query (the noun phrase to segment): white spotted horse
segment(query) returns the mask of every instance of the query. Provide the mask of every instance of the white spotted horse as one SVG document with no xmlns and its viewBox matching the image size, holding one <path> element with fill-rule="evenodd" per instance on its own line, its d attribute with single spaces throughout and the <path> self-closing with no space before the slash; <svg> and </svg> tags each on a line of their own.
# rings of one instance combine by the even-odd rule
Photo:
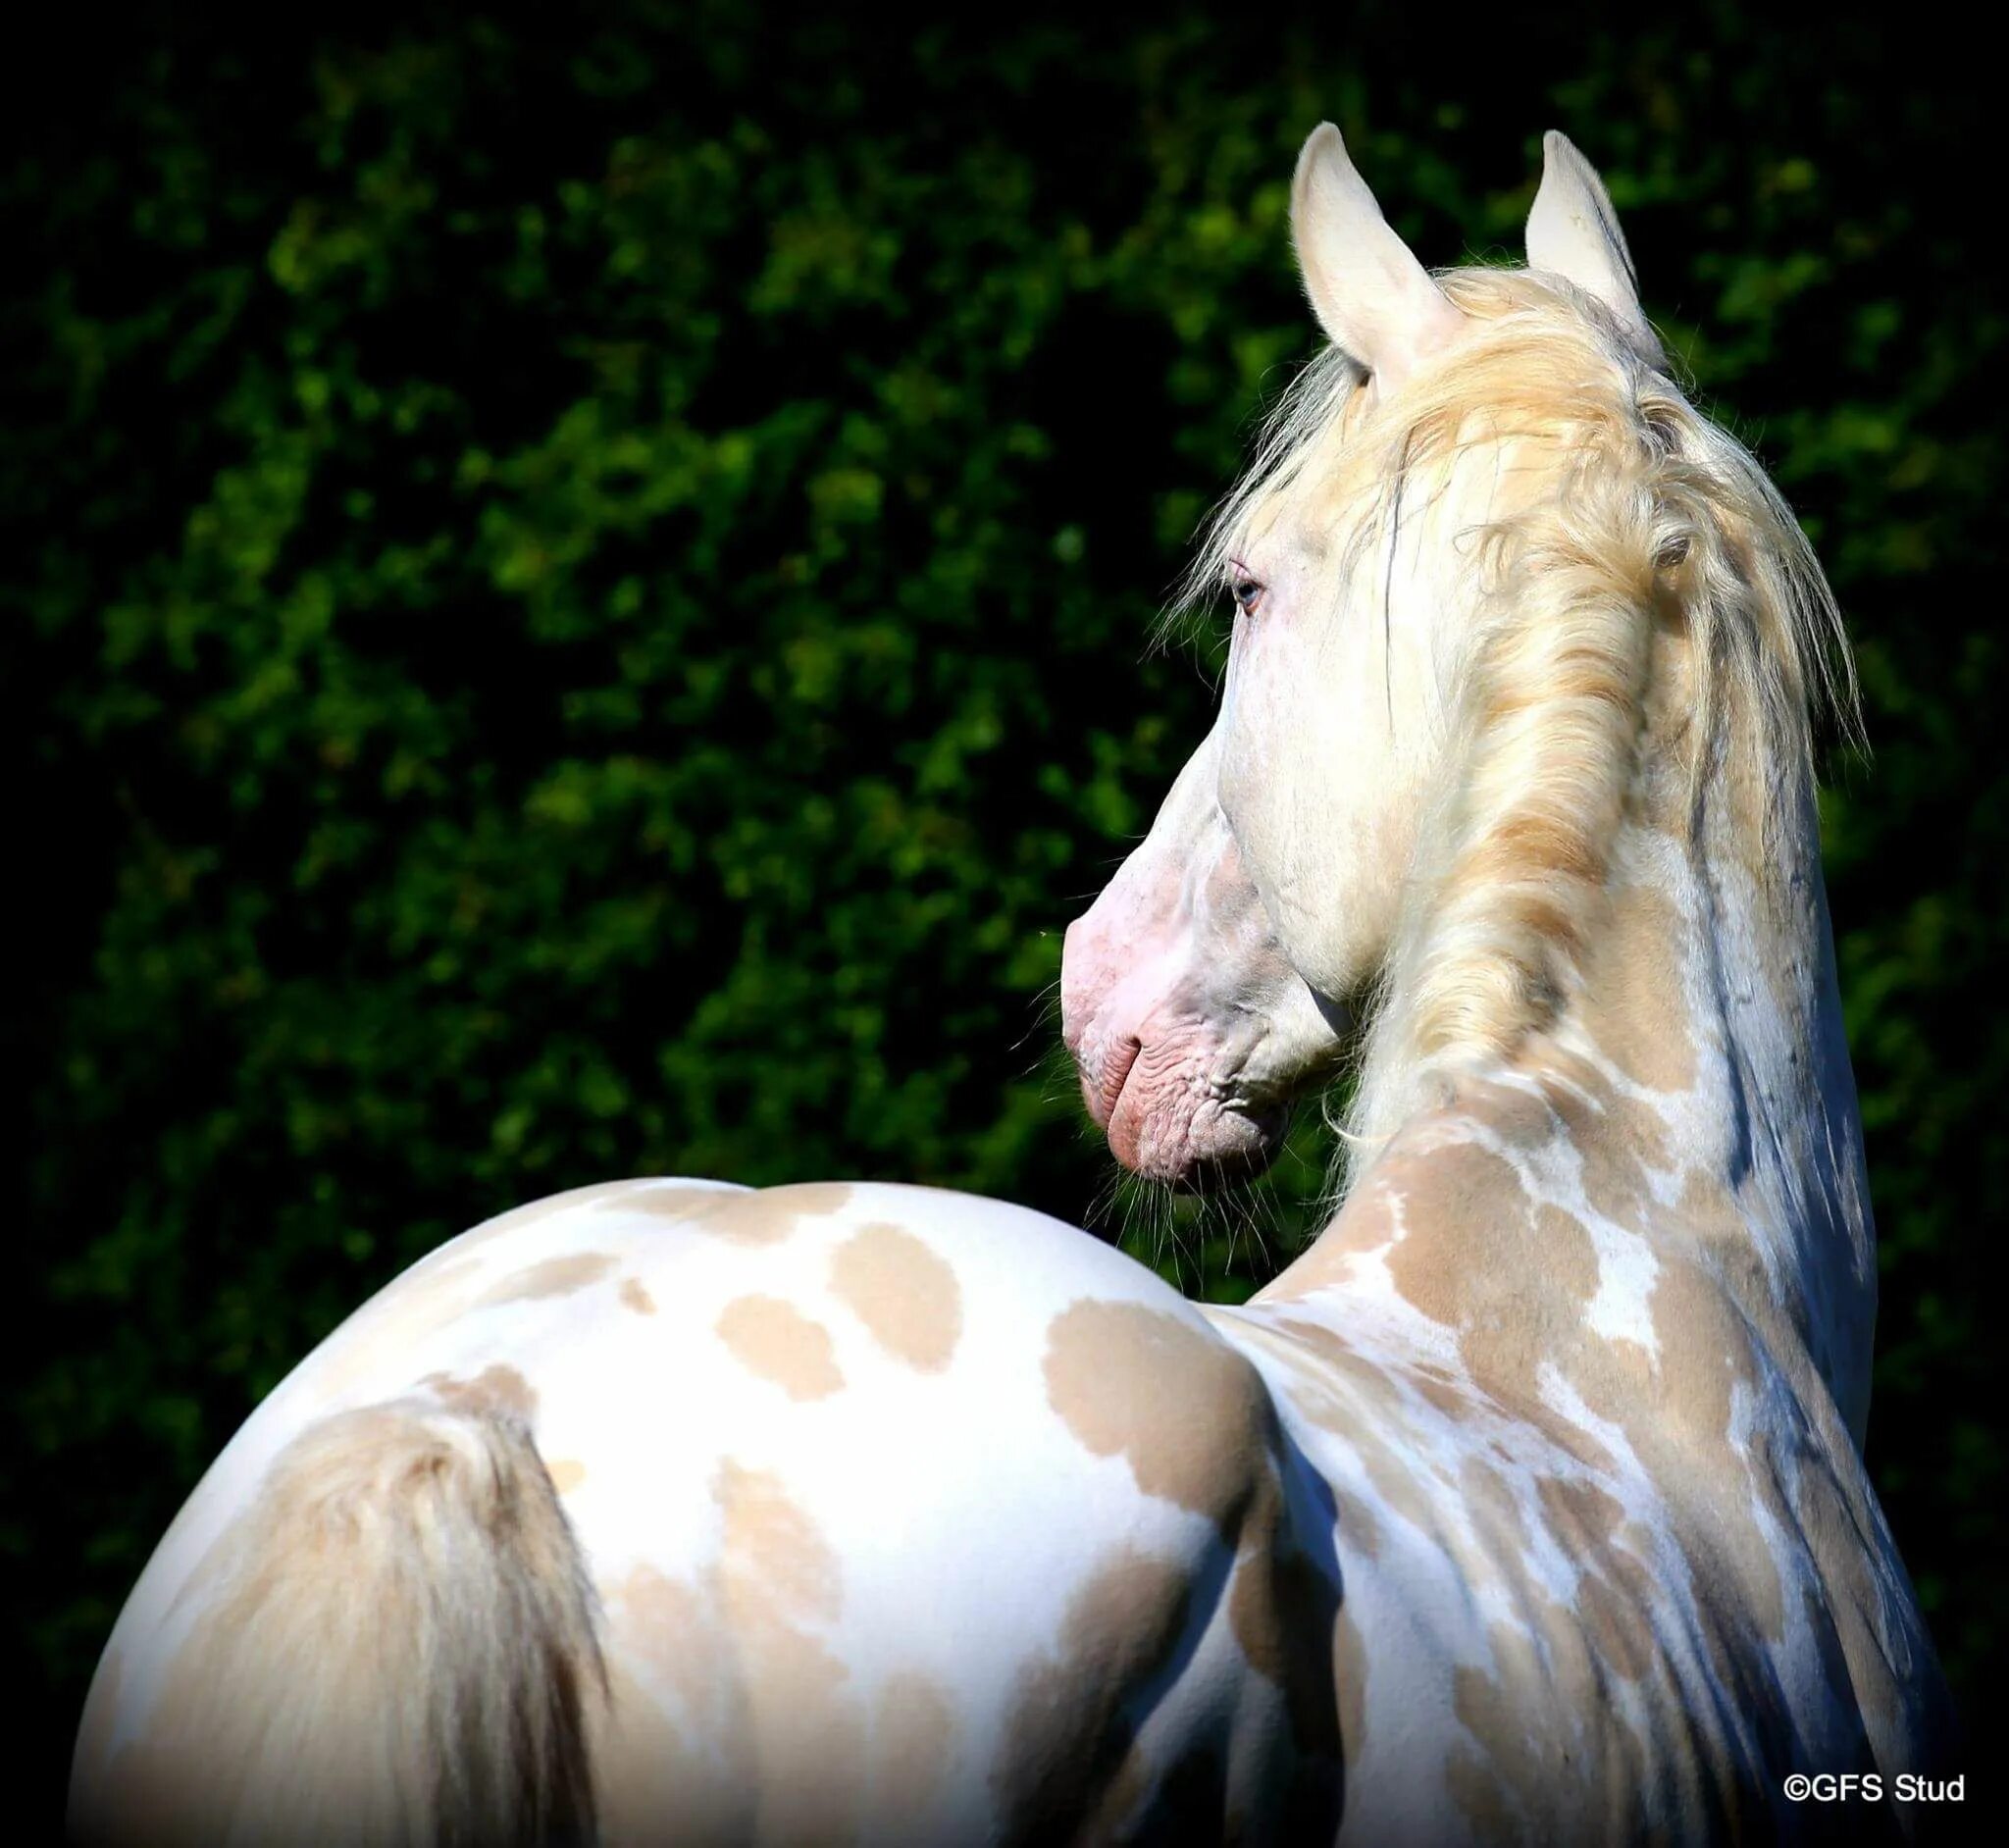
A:
<svg viewBox="0 0 2009 1848">
<path fill-rule="evenodd" d="M 1206 544 L 1194 586 L 1232 596 L 1233 642 L 1218 718 L 1145 840 L 1067 940 L 1062 1019 L 1092 1114 L 1129 1166 L 1171 1179 L 1262 1160 L 1290 1097 L 1327 1085 L 1345 1044 L 1357 1060 L 1346 1189 L 1324 1233 L 1246 1307 L 1203 1308 L 1083 1231 L 995 1201 L 893 1185 L 618 1181 L 522 1206 L 444 1245 L 363 1307 L 256 1410 L 193 1493 L 125 1606 L 90 1693 L 73 1769 L 72 1824 L 82 1840 L 250 1844 L 1687 1841 L 1816 1836 L 1837 1819 L 1783 1795 L 1787 1773 L 1928 1771 L 1948 1749 L 1947 1701 L 1918 1606 L 1862 1464 L 1876 1280 L 1874 1242 L 1819 859 L 1811 726 L 1852 692 L 1829 595 L 1796 525 L 1748 452 L 1692 408 L 1669 375 L 1604 186 L 1569 141 L 1550 135 L 1521 267 L 1426 272 L 1389 227 L 1329 125 L 1306 144 L 1292 192 L 1292 235 L 1326 349 L 1299 382 Z M 1905 1836 L 1913 1818 L 1892 1800 L 1855 1810 L 1862 1830 Z"/>
</svg>

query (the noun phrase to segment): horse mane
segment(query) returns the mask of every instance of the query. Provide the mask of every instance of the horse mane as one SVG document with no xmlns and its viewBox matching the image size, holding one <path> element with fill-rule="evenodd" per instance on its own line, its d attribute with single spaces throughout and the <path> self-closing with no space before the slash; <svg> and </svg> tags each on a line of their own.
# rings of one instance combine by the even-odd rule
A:
<svg viewBox="0 0 2009 1848">
<path fill-rule="evenodd" d="M 1505 1057 L 1576 989 L 1648 733 L 1685 775 L 1684 824 L 1695 839 L 1711 775 L 1736 763 L 1764 792 L 1767 835 L 1812 782 L 1814 724 L 1826 710 L 1858 739 L 1856 684 L 1837 608 L 1818 562 L 1786 504 L 1748 449 L 1690 403 L 1666 368 L 1593 299 L 1560 279 L 1519 270 L 1466 268 L 1439 276 L 1446 294 L 1473 323 L 1468 334 L 1386 406 L 1369 406 L 1359 370 L 1335 348 L 1312 361 L 1265 424 L 1253 465 L 1212 519 L 1171 615 L 1211 600 L 1249 532 L 1288 504 L 1306 509 L 1350 555 L 1344 582 L 1368 582 L 1351 568 L 1446 485 L 1461 454 L 1504 439 L 1542 461 L 1545 486 L 1524 508 L 1468 533 L 1480 587 L 1469 669 L 1442 722 L 1465 776 L 1424 832 L 1389 960 L 1370 1000 L 1349 1137 L 1375 1145 L 1406 1120 L 1431 1077 Z M 1679 658 L 1682 687 L 1655 687 L 1659 664 Z"/>
</svg>

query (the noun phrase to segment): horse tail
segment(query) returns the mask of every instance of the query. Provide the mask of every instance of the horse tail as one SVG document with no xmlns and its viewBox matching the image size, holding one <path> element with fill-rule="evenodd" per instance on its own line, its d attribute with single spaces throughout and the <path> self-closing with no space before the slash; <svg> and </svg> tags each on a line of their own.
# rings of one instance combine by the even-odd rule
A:
<svg viewBox="0 0 2009 1848">
<path fill-rule="evenodd" d="M 605 1696 L 593 1595 L 578 1545 L 523 1420 L 491 1407 L 447 1408 L 415 1397 L 333 1415 L 304 1430 L 277 1459 L 259 1492 L 222 1543 L 220 1593 L 168 1667 L 149 1730 L 172 1769 L 113 1797 L 142 1837 L 266 1845 L 397 1844 L 399 1848 L 523 1848 L 592 1840 L 595 1822 L 590 1748 L 591 1707 Z"/>
</svg>

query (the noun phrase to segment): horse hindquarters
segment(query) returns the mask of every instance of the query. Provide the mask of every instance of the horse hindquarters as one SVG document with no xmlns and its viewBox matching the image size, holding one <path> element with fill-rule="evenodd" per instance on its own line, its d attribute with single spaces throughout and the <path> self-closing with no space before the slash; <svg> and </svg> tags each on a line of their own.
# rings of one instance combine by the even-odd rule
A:
<svg viewBox="0 0 2009 1848">
<path fill-rule="evenodd" d="M 594 1813 L 584 1717 L 602 1680 L 591 1588 L 573 1536 L 525 1424 L 489 1409 L 449 1410 L 413 1398 L 340 1413 L 309 1426 L 280 1455 L 260 1491 L 209 1557 L 189 1590 L 207 1605 L 166 1663 L 122 1665 L 159 1676 L 146 1733 L 136 1742 L 94 1753 L 89 1712 L 72 1781 L 72 1830 L 80 1840 L 263 1843 L 545 1843 L 592 1838 Z M 123 1666 L 108 1658 L 90 1701 L 109 1717 Z"/>
</svg>

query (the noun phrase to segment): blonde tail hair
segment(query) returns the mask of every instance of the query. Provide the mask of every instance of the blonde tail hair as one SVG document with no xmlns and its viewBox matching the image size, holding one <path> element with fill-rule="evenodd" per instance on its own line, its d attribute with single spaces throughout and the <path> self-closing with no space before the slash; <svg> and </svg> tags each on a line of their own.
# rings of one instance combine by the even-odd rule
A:
<svg viewBox="0 0 2009 1848">
<path fill-rule="evenodd" d="M 287 1447 L 214 1557 L 223 1590 L 176 1654 L 156 1701 L 141 1763 L 129 1777 L 123 1763 L 101 1789 L 73 1788 L 72 1827 L 78 1838 L 322 1848 L 338 1842 L 415 1848 L 495 1848 L 590 1841 L 595 1833 L 588 1709 L 605 1690 L 592 1593 L 577 1544 L 525 1423 L 505 1412 L 407 1399 L 337 1414 L 307 1428 Z"/>
</svg>

